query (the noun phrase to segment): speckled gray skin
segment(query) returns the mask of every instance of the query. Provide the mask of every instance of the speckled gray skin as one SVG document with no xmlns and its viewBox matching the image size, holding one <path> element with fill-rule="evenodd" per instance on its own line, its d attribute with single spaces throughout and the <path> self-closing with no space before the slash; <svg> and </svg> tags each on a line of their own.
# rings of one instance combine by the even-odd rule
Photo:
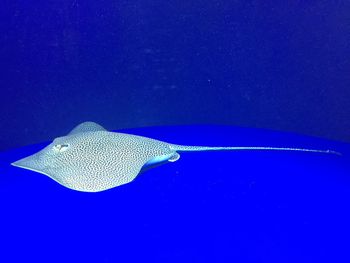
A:
<svg viewBox="0 0 350 263">
<path fill-rule="evenodd" d="M 139 173 L 144 166 L 151 165 L 168 161 L 173 162 L 179 159 L 179 155 L 176 151 L 197 151 L 220 150 L 282 150 L 303 151 L 327 153 L 336 153 L 329 151 L 289 148 L 257 147 L 216 147 L 184 146 L 172 144 L 144 137 L 120 133 L 109 132 L 99 125 L 92 122 L 86 122 L 79 125 L 75 128 L 66 136 L 57 138 L 49 145 L 37 153 L 12 163 L 12 165 L 44 174 L 66 187 L 79 191 L 90 192 L 98 192 L 131 182 Z"/>
<path fill-rule="evenodd" d="M 163 160 L 167 160 L 177 155 L 175 151 L 169 148 L 169 144 L 159 141 L 138 136 L 105 131 L 101 126 L 91 123 L 85 123 L 80 125 L 73 130 L 66 136 L 57 138 L 49 145 L 39 152 L 16 162 L 13 165 L 38 172 L 46 175 L 63 185 L 71 189 L 90 192 L 96 192 L 112 188 L 132 181 L 137 175 L 146 163 L 156 158 Z"/>
</svg>

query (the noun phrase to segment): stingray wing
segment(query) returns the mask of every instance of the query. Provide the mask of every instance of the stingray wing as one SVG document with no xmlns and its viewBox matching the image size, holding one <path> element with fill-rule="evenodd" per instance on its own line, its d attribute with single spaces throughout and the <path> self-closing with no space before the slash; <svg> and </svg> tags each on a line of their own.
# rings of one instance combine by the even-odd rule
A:
<svg viewBox="0 0 350 263">
<path fill-rule="evenodd" d="M 135 155 L 132 152 L 128 153 L 94 156 L 94 158 L 88 156 L 73 164 L 65 162 L 58 166 L 46 165 L 40 157 L 40 152 L 13 163 L 14 166 L 41 173 L 49 177 L 68 188 L 85 192 L 97 192 L 107 190 L 130 182 L 134 180 L 140 172 L 143 166 L 148 162 L 150 158 L 146 156 Z"/>
</svg>

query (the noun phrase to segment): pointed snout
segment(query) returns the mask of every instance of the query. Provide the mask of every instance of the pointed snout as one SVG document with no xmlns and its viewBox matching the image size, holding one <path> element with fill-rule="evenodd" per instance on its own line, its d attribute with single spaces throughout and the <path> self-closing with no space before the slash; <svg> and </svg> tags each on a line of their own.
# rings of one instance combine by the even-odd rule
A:
<svg viewBox="0 0 350 263">
<path fill-rule="evenodd" d="M 38 156 L 35 154 L 30 156 L 29 156 L 11 163 L 12 166 L 18 167 L 34 171 L 38 171 L 42 168 L 40 164 Z"/>
</svg>

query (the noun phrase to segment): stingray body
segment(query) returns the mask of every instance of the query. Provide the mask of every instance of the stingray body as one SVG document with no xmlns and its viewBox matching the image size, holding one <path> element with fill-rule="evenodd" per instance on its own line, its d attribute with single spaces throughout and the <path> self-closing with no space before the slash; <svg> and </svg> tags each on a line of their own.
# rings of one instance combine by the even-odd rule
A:
<svg viewBox="0 0 350 263">
<path fill-rule="evenodd" d="M 187 146 L 172 144 L 149 138 L 134 135 L 112 132 L 106 130 L 98 124 L 91 122 L 86 122 L 79 125 L 75 128 L 66 136 L 56 138 L 52 143 L 40 151 L 32 155 L 12 163 L 12 165 L 44 174 L 66 187 L 79 191 L 90 192 L 97 192 L 105 190 L 131 182 L 140 172 L 143 168 L 152 166 L 169 161 L 173 162 L 179 159 L 180 156 L 178 152 L 185 151 L 232 150 L 269 150 L 300 151 L 339 154 L 329 150 L 318 150 L 294 148 L 254 147 L 217 147 L 195 146 Z"/>
</svg>

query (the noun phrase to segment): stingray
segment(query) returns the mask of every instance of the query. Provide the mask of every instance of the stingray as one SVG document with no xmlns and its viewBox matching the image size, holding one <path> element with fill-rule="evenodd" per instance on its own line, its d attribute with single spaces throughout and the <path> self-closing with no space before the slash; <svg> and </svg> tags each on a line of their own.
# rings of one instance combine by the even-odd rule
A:
<svg viewBox="0 0 350 263">
<path fill-rule="evenodd" d="M 179 152 L 196 151 L 251 150 L 299 151 L 332 154 L 340 154 L 330 150 L 320 150 L 296 148 L 260 147 L 223 147 L 189 146 L 173 144 L 145 137 L 134 135 L 107 131 L 101 126 L 92 122 L 84 122 L 73 129 L 68 135 L 54 139 L 52 143 L 40 151 L 34 154 L 12 163 L 13 166 L 19 167 L 40 173 L 46 175 L 66 187 L 72 189 L 85 192 L 97 192 L 102 191 L 128 183 L 134 180 L 140 172 L 148 168 L 164 163 L 177 161 L 180 157 Z"/>
</svg>

